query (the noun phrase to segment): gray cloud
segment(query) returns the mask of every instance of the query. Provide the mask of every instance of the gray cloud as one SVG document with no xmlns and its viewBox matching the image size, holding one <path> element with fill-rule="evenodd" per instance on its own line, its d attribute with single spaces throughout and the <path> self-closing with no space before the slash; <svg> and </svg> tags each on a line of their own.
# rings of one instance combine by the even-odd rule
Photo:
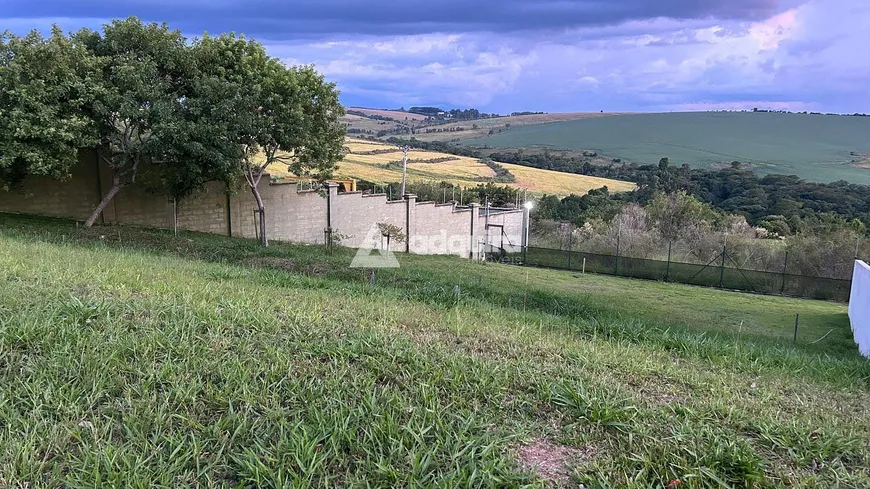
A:
<svg viewBox="0 0 870 489">
<path fill-rule="evenodd" d="M 35 0 L 27 2 L 0 0 L 1 26 L 19 32 L 59 23 L 63 28 L 96 27 L 107 18 L 137 15 L 144 19 L 166 21 L 189 36 L 202 32 L 243 32 L 264 42 L 269 52 L 291 64 L 312 63 L 342 90 L 345 104 L 390 107 L 427 104 L 479 108 L 486 111 L 543 110 L 552 112 L 582 110 L 692 110 L 757 107 L 850 112 L 870 110 L 866 81 L 870 78 L 870 60 L 863 53 L 870 13 L 868 0 L 501 0 L 429 0 L 369 0 L 352 4 L 346 0 L 302 0 L 285 4 L 272 0 L 254 0 L 242 5 L 240 0 L 131 0 L 110 3 L 104 0 Z"/>
<path fill-rule="evenodd" d="M 6 17 L 34 17 L 109 18 L 136 15 L 144 19 L 165 21 L 186 32 L 219 32 L 234 31 L 272 40 L 301 39 L 324 36 L 367 34 L 376 35 L 405 35 L 435 32 L 510 32 L 569 29 L 611 25 L 654 18 L 691 19 L 755 20 L 768 17 L 793 4 L 795 0 L 519 0 L 368 0 L 363 2 L 346 0 L 298 0 L 289 2 L 276 0 L 229 1 L 225 0 L 192 0 L 181 2 L 162 0 L 136 0 L 123 2 L 102 0 L 36 0 L 27 2 L 0 0 L 0 8 Z"/>
</svg>

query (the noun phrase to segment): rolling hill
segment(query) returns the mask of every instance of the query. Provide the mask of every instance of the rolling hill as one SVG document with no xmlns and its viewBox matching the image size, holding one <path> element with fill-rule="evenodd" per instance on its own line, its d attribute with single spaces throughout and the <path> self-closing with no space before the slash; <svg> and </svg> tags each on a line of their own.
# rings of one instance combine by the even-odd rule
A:
<svg viewBox="0 0 870 489">
<path fill-rule="evenodd" d="M 845 180 L 853 183 L 870 184 L 870 169 L 866 163 L 870 152 L 870 117 L 803 114 L 722 112 L 629 114 L 610 117 L 600 117 L 542 124 L 512 125 L 509 129 L 481 139 L 461 135 L 466 145 L 511 148 L 539 148 L 571 150 L 593 150 L 603 155 L 637 163 L 655 163 L 662 157 L 668 157 L 673 165 L 688 164 L 693 167 L 717 168 L 738 160 L 761 174 L 794 174 L 811 181 L 826 182 Z"/>
<path fill-rule="evenodd" d="M 391 136 L 406 137 L 410 136 L 427 141 L 445 141 L 480 138 L 506 131 L 513 127 L 560 122 L 614 115 L 620 115 L 618 113 L 584 112 L 573 113 L 533 114 L 499 117 L 486 119 L 453 121 L 449 120 L 433 121 L 422 115 L 403 111 L 349 107 L 342 120 L 347 126 L 350 135 L 359 134 L 375 136 L 385 131 Z"/>
<path fill-rule="evenodd" d="M 471 187 L 494 180 L 495 174 L 492 169 L 477 159 L 421 150 L 409 150 L 408 180 L 412 182 L 429 181 L 437 182 L 446 181 L 460 186 Z M 339 164 L 338 176 L 360 179 L 379 184 L 401 182 L 402 170 L 401 166 L 402 154 L 399 148 L 381 142 L 358 139 L 348 139 L 346 145 L 348 152 Z M 591 189 L 606 186 L 612 191 L 616 192 L 633 190 L 634 184 L 630 182 L 525 167 L 517 165 L 502 164 L 517 180 L 506 185 L 527 190 L 534 194 L 555 194 L 559 195 L 582 194 Z M 288 174 L 284 165 L 273 165 L 268 170 L 274 177 Z"/>
</svg>

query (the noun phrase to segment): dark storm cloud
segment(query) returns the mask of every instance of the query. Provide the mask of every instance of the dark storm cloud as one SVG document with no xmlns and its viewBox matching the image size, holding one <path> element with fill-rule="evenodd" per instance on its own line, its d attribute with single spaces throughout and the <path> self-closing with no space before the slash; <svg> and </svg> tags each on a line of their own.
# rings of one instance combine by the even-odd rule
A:
<svg viewBox="0 0 870 489">
<path fill-rule="evenodd" d="M 206 1 L 136 0 L 123 2 L 115 0 L 37 0 L 25 2 L 18 0 L 0 0 L 0 8 L 5 18 L 114 18 L 136 15 L 144 19 L 164 21 L 186 32 L 210 31 L 215 32 L 235 31 L 276 40 L 359 34 L 388 35 L 436 32 L 511 32 L 535 30 L 556 30 L 617 24 L 622 22 L 662 17 L 684 20 L 710 18 L 729 20 L 756 20 L 768 17 L 793 4 L 793 0 L 406 0 L 304 0 L 288 1 L 268 0 L 238 1 L 216 0 Z"/>
</svg>

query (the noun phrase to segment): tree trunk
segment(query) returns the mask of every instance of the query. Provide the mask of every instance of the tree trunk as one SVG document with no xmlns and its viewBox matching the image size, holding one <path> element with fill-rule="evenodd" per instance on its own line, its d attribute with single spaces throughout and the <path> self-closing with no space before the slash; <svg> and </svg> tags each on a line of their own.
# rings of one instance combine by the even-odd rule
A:
<svg viewBox="0 0 870 489">
<path fill-rule="evenodd" d="M 266 233 L 265 211 L 264 204 L 260 195 L 257 185 L 252 185 L 251 189 L 256 201 L 259 213 L 260 240 L 260 244 L 264 247 L 268 247 L 268 239 Z"/>
<path fill-rule="evenodd" d="M 116 174 L 113 177 L 113 185 L 111 188 L 84 224 L 84 228 L 88 228 L 92 227 L 96 220 L 106 207 L 120 190 L 125 186 L 121 181 L 120 175 Z"/>
</svg>

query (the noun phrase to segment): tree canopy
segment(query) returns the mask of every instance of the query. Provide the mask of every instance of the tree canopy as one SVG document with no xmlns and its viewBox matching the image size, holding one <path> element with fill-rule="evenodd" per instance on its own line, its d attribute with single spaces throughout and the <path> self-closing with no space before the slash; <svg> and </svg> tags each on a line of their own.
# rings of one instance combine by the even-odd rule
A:
<svg viewBox="0 0 870 489">
<path fill-rule="evenodd" d="M 149 189 L 179 199 L 191 196 L 213 180 L 232 182 L 245 176 L 260 209 L 263 244 L 268 244 L 265 235 L 265 210 L 257 187 L 269 164 L 284 163 L 296 174 L 319 179 L 329 177 L 341 155 L 345 128 L 337 120 L 343 113 L 334 84 L 328 83 L 311 67 L 287 67 L 278 59 L 269 57 L 260 43 L 230 34 L 190 41 L 164 24 L 147 24 L 134 17 L 110 22 L 99 32 L 84 29 L 66 36 L 56 27 L 48 39 L 35 32 L 21 38 L 5 32 L 0 38 L 0 184 L 9 190 L 31 175 L 66 178 L 77 161 L 77 149 L 93 148 L 112 173 L 111 187 L 85 224 L 91 226 L 115 195 L 130 184 L 148 185 Z"/>
<path fill-rule="evenodd" d="M 218 85 L 226 105 L 228 125 L 227 129 L 233 140 L 241 144 L 241 156 L 235 169 L 243 175 L 256 201 L 259 212 L 259 233 L 263 245 L 268 245 L 265 206 L 259 191 L 260 181 L 270 165 L 282 164 L 298 176 L 309 176 L 318 180 L 330 178 L 337 162 L 341 159 L 345 130 L 339 119 L 345 112 L 339 101 L 334 84 L 328 83 L 310 66 L 286 68 L 279 60 L 268 57 L 261 44 L 231 34 L 215 37 L 206 36 L 194 45 L 198 63 L 202 71 L 202 78 Z"/>
<path fill-rule="evenodd" d="M 16 185 L 29 175 L 66 178 L 77 161 L 77 148 L 93 146 L 99 141 L 95 122 L 84 109 L 94 103 L 94 80 L 98 78 L 97 61 L 84 47 L 65 36 L 56 26 L 47 39 L 35 31 L 23 37 L 17 37 L 7 33 L 0 34 L 0 187 L 9 188 Z"/>
</svg>

